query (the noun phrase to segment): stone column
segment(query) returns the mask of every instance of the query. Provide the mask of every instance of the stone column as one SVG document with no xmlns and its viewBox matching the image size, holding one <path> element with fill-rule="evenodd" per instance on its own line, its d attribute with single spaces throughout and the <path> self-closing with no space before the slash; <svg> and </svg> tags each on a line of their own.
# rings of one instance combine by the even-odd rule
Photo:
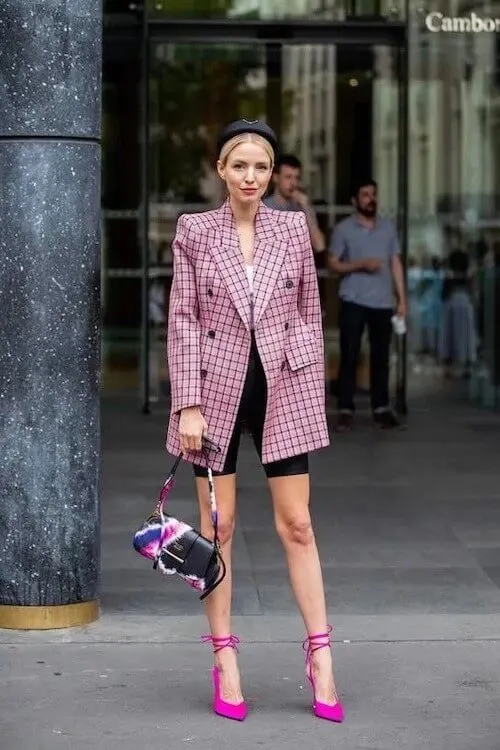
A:
<svg viewBox="0 0 500 750">
<path fill-rule="evenodd" d="M 0 627 L 19 629 L 61 628 L 90 622 L 98 617 L 99 535 L 98 490 L 99 445 L 100 275 L 100 137 L 102 0 L 0 0 L 0 515 Z"/>
</svg>

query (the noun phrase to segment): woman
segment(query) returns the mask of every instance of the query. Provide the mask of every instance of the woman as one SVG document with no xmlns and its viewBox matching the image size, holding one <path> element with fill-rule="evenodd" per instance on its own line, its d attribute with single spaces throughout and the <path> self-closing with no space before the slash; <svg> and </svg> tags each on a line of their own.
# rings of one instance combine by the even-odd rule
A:
<svg viewBox="0 0 500 750">
<path fill-rule="evenodd" d="M 438 356 L 438 352 L 439 334 L 442 311 L 442 295 L 444 276 L 441 266 L 440 258 L 432 256 L 428 265 L 424 270 L 422 276 L 421 295 L 420 299 L 421 311 L 422 341 L 421 341 L 423 353 L 431 355 L 436 360 Z"/>
<path fill-rule="evenodd" d="M 248 427 L 268 478 L 277 530 L 284 546 L 295 596 L 308 632 L 306 670 L 312 685 L 314 713 L 321 718 L 342 722 L 343 712 L 335 691 L 322 575 L 309 512 L 308 452 L 330 444 L 326 421 L 322 321 L 317 279 L 305 216 L 300 212 L 283 212 L 267 208 L 261 203 L 272 174 L 277 146 L 275 134 L 265 123 L 241 121 L 230 124 L 219 138 L 217 171 L 227 187 L 228 198 L 220 209 L 180 217 L 173 245 L 174 275 L 170 300 L 168 331 L 168 355 L 172 400 L 166 448 L 175 455 L 182 451 L 186 460 L 194 465 L 201 516 L 201 532 L 207 536 L 213 535 L 209 509 L 206 462 L 200 445 L 204 433 L 222 449 L 211 461 L 219 512 L 219 535 L 228 572 L 224 580 L 205 602 L 214 656 L 214 711 L 225 717 L 243 721 L 248 711 L 242 695 L 236 655 L 239 639 L 231 633 L 231 544 L 235 515 L 236 463 L 242 426 Z"/>
<path fill-rule="evenodd" d="M 444 304 L 440 330 L 439 353 L 440 359 L 444 365 L 444 376 L 449 380 L 455 373 L 462 377 L 468 377 L 477 359 L 477 349 L 478 345 L 474 309 L 471 299 L 470 289 L 469 256 L 462 250 L 455 250 L 450 253 L 448 260 L 448 271 L 443 289 Z"/>
</svg>

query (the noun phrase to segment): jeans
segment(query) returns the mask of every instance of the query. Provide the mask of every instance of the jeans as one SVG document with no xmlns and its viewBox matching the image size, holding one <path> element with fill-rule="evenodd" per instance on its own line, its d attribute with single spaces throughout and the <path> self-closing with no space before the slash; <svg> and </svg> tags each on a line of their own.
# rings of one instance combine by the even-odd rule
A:
<svg viewBox="0 0 500 750">
<path fill-rule="evenodd" d="M 391 318 L 394 312 L 392 308 L 372 308 L 341 300 L 339 327 L 340 325 L 340 366 L 338 382 L 338 411 L 354 411 L 354 398 L 356 387 L 356 374 L 363 332 L 366 324 L 368 328 L 370 351 L 370 387 L 372 412 L 382 411 L 389 408 L 389 361 L 392 332 Z"/>
</svg>

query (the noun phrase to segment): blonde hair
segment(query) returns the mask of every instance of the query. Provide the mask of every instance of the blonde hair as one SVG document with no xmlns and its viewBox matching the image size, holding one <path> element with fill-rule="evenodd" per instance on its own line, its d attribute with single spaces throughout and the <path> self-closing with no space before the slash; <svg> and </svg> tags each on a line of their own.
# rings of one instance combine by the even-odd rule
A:
<svg viewBox="0 0 500 750">
<path fill-rule="evenodd" d="M 255 144 L 261 146 L 269 157 L 271 162 L 271 168 L 274 167 L 275 156 L 274 151 L 270 143 L 266 139 L 259 135 L 254 133 L 246 133 L 235 136 L 225 143 L 219 155 L 219 160 L 222 165 L 225 165 L 230 154 L 236 147 L 244 143 L 250 142 Z"/>
</svg>

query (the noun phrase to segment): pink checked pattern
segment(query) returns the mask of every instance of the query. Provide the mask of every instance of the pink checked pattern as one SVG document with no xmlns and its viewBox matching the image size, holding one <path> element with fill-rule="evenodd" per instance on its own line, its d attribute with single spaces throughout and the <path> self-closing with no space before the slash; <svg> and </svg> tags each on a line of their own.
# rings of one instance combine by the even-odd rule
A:
<svg viewBox="0 0 500 750">
<path fill-rule="evenodd" d="M 209 435 L 221 448 L 221 453 L 211 456 L 214 471 L 223 468 L 244 384 L 251 345 L 249 289 L 232 211 L 227 201 L 220 209 L 180 217 L 173 244 L 174 274 L 169 307 L 167 349 L 172 398 L 166 448 L 174 456 L 180 452 L 178 433 L 179 411 L 184 407 L 200 405 L 209 428 Z M 329 445 L 325 405 L 323 330 L 317 276 L 305 217 L 302 212 L 281 212 L 260 205 L 256 219 L 256 240 L 254 260 L 254 320 L 256 341 L 267 379 L 268 400 L 263 439 L 263 462 L 268 463 Z M 192 463 L 204 465 L 202 453 L 192 452 L 184 457 Z"/>
</svg>

